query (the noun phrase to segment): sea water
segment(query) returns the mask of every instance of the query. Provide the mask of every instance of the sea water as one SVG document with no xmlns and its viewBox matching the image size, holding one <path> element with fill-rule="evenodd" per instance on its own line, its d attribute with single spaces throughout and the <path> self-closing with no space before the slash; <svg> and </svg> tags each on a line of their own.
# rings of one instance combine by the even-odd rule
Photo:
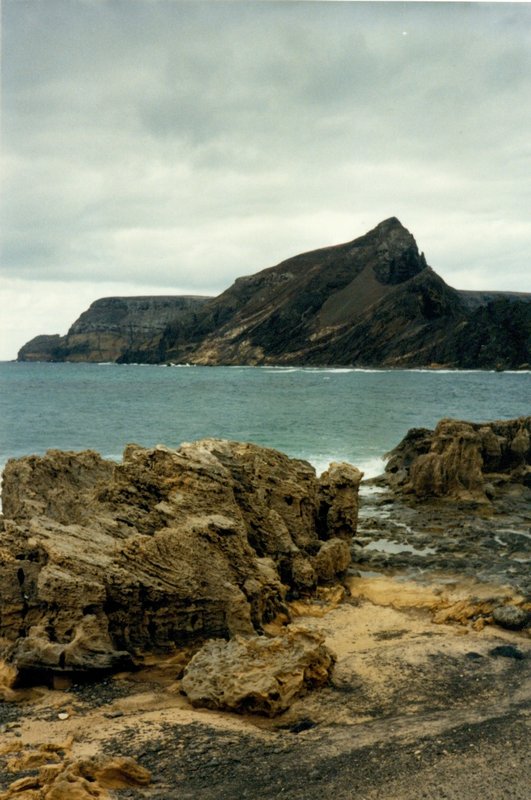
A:
<svg viewBox="0 0 531 800">
<path fill-rule="evenodd" d="M 413 426 L 433 428 L 439 419 L 446 417 L 476 421 L 511 418 L 531 414 L 531 372 L 514 372 L 245 367 L 178 367 L 139 365 L 0 362 L 0 470 L 8 458 L 42 453 L 51 448 L 70 450 L 95 449 L 107 458 L 119 460 L 126 444 L 132 442 L 148 447 L 160 443 L 171 447 L 206 437 L 248 441 L 280 449 L 290 456 L 309 460 L 320 472 L 333 460 L 347 461 L 360 467 L 370 477 L 383 471 L 383 458 Z"/>
</svg>

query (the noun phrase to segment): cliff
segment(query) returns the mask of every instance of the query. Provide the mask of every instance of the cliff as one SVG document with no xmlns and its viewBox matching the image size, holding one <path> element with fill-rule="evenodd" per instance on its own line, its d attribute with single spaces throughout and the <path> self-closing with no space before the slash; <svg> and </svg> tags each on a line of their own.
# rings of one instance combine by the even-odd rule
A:
<svg viewBox="0 0 531 800">
<path fill-rule="evenodd" d="M 18 360 L 75 360 L 161 363 L 166 361 L 207 365 L 234 364 L 282 364 L 402 367 L 436 366 L 498 368 L 518 368 L 531 363 L 531 294 L 490 292 L 461 292 L 449 286 L 430 268 L 412 236 L 394 216 L 354 241 L 301 254 L 254 274 L 239 278 L 217 298 L 130 298 L 139 305 L 135 306 L 123 297 L 96 301 L 71 328 L 66 337 L 37 337 L 21 349 Z M 154 306 L 146 313 L 141 306 L 156 301 L 166 306 Z"/>
<path fill-rule="evenodd" d="M 140 296 L 136 297 L 110 297 L 97 300 L 73 324 L 66 335 L 37 336 L 22 347 L 18 355 L 19 361 L 120 361 L 124 353 L 128 354 L 128 361 L 146 361 L 157 360 L 157 345 L 168 324 L 189 326 L 193 322 L 194 316 L 209 298 L 193 296 Z"/>
</svg>

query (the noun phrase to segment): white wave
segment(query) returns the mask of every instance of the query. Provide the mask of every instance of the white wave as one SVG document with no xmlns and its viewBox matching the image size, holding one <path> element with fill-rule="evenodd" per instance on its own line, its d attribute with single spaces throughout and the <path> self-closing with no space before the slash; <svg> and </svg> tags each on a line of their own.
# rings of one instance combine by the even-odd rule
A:
<svg viewBox="0 0 531 800">
<path fill-rule="evenodd" d="M 377 455 L 363 460 L 352 458 L 339 454 L 319 454 L 306 456 L 305 460 L 309 461 L 316 470 L 317 475 L 320 475 L 329 468 L 330 463 L 335 462 L 344 462 L 349 463 L 361 470 L 364 474 L 364 479 L 373 478 L 382 474 L 385 467 L 385 460 Z"/>
</svg>

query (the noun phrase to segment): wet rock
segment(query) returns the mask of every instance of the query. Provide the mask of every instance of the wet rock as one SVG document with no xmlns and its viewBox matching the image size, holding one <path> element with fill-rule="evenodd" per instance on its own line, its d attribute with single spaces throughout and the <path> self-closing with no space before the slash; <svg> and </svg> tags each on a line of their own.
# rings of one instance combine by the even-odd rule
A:
<svg viewBox="0 0 531 800">
<path fill-rule="evenodd" d="M 68 453 L 53 451 L 8 462 L 4 475 L 2 532 L 0 536 L 0 656 L 22 670 L 85 671 L 121 669 L 144 651 L 167 649 L 205 638 L 261 633 L 262 626 L 280 616 L 288 620 L 285 598 L 289 592 L 312 593 L 319 582 L 332 582 L 345 572 L 351 560 L 347 541 L 355 532 L 360 471 L 348 465 L 335 464 L 319 481 L 311 464 L 256 445 L 205 439 L 174 450 L 160 446 L 148 449 L 128 445 L 121 464 L 105 461 L 96 452 Z"/>
<path fill-rule="evenodd" d="M 217 640 L 208 641 L 187 665 L 182 681 L 182 688 L 192 705 L 274 716 L 286 710 L 296 698 L 304 694 L 310 689 L 323 685 L 329 678 L 335 659 L 330 650 L 323 644 L 324 638 L 321 634 L 292 627 L 276 638 L 255 637 L 247 639 L 238 636 L 228 642 Z"/>
<path fill-rule="evenodd" d="M 511 605 L 504 605 L 493 608 L 492 615 L 495 622 L 502 627 L 512 630 L 519 630 L 527 626 L 530 620 L 530 616 L 529 612 L 519 606 Z"/>
</svg>

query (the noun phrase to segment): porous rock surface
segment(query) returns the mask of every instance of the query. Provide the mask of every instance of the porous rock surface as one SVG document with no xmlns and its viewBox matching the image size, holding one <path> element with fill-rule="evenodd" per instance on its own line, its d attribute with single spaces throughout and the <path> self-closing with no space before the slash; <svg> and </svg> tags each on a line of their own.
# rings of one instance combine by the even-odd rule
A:
<svg viewBox="0 0 531 800">
<path fill-rule="evenodd" d="M 42 748 L 40 752 L 28 753 L 27 763 L 18 765 L 29 769 L 36 766 L 41 767 L 37 774 L 22 778 L 12 783 L 5 793 L 0 794 L 0 800 L 110 800 L 112 796 L 108 790 L 147 786 L 151 781 L 151 773 L 129 757 L 84 759 L 79 761 L 68 759 L 62 762 L 59 758 L 53 759 L 55 753 Z M 16 769 L 17 765 L 13 763 L 10 768 Z"/>
<path fill-rule="evenodd" d="M 303 695 L 309 690 L 323 685 L 329 678 L 335 659 L 332 653 L 324 644 L 324 637 L 319 633 L 292 627 L 273 639 L 264 636 L 248 638 L 238 636 L 228 642 L 221 640 L 212 640 L 206 643 L 187 665 L 180 687 L 195 706 L 263 714 L 267 716 L 274 716 L 286 710 L 296 697 Z"/>
<path fill-rule="evenodd" d="M 444 419 L 439 422 L 434 430 L 413 428 L 390 454 L 386 469 L 386 477 L 393 488 L 416 495 L 420 499 L 435 497 L 446 497 L 467 500 L 488 500 L 505 486 L 528 488 L 531 484 L 531 417 L 522 417 L 518 419 L 478 423 Z"/>
<path fill-rule="evenodd" d="M 0 519 L 0 657 L 31 675 L 32 670 L 66 671 L 112 669 L 133 661 L 139 654 L 212 638 L 261 633 L 263 625 L 276 618 L 290 619 L 284 602 L 288 594 L 311 593 L 318 583 L 336 580 L 350 564 L 349 542 L 356 528 L 358 486 L 363 473 L 347 464 L 332 464 L 319 480 L 310 464 L 255 445 L 208 439 L 175 450 L 160 446 L 149 449 L 128 445 L 121 465 L 102 459 L 97 453 L 50 451 L 43 457 L 31 456 L 7 462 L 2 491 L 4 517 Z"/>
</svg>

